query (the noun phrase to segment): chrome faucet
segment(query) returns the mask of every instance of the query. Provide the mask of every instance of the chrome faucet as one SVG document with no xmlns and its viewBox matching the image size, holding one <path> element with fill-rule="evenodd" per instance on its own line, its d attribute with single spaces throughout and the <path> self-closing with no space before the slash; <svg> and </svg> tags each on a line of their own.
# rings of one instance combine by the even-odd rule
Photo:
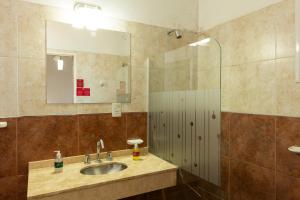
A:
<svg viewBox="0 0 300 200">
<path fill-rule="evenodd" d="M 85 164 L 90 164 L 91 163 L 90 156 L 88 153 L 86 156 L 85 154 L 84 161 Z"/>
<path fill-rule="evenodd" d="M 108 161 L 112 161 L 113 159 L 113 157 L 112 152 L 108 151 L 110 152 L 107 152 L 106 157 L 107 162 Z"/>
<path fill-rule="evenodd" d="M 97 162 L 101 162 L 100 156 L 101 150 L 101 148 L 104 149 L 104 143 L 102 139 L 100 139 L 97 143 L 97 151 L 96 160 Z"/>
</svg>

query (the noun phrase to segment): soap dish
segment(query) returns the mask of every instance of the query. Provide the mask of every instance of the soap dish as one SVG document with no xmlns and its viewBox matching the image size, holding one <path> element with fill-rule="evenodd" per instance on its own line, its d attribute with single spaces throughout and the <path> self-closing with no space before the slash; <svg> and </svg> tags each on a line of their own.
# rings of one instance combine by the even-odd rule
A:
<svg viewBox="0 0 300 200">
<path fill-rule="evenodd" d="M 300 154 L 300 147 L 296 146 L 292 146 L 288 148 L 288 150 L 294 153 L 299 154 Z"/>
<path fill-rule="evenodd" d="M 127 142 L 129 145 L 134 145 L 138 144 L 139 145 L 143 143 L 143 140 L 141 139 L 128 139 Z"/>
</svg>

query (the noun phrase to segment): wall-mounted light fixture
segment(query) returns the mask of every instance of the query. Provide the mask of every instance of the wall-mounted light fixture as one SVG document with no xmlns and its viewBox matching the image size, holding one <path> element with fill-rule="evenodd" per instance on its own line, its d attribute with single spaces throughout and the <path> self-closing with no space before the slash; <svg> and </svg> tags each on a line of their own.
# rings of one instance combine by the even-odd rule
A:
<svg viewBox="0 0 300 200">
<path fill-rule="evenodd" d="M 74 4 L 74 11 L 75 15 L 74 18 L 73 27 L 80 28 L 85 28 L 89 30 L 96 31 L 98 28 L 99 30 L 100 23 L 99 23 L 101 16 L 101 7 L 96 5 L 89 4 L 78 2 Z"/>
<path fill-rule="evenodd" d="M 207 38 L 203 39 L 194 43 L 189 44 L 189 46 L 193 47 L 200 46 L 207 46 L 211 40 L 211 38 Z"/>
</svg>

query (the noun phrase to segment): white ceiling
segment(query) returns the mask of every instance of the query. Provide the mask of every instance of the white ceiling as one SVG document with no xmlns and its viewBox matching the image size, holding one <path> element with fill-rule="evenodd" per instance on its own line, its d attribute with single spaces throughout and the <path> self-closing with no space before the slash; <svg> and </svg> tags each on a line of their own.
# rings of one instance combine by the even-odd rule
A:
<svg viewBox="0 0 300 200">
<path fill-rule="evenodd" d="M 102 12 L 107 16 L 115 18 L 143 23 L 171 28 L 177 28 L 191 30 L 205 30 L 213 27 L 217 25 L 252 12 L 280 1 L 282 0 L 257 0 L 259 1 L 251 0 L 23 0 L 26 1 L 47 5 L 61 7 L 71 9 L 75 1 L 78 1 L 97 4 L 102 7 Z"/>
<path fill-rule="evenodd" d="M 171 28 L 178 28 L 190 30 L 198 30 L 198 0 L 82 0 L 79 2 L 96 3 L 102 7 L 102 11 L 104 15 L 116 18 L 148 24 L 166 27 Z M 72 8 L 75 0 L 23 0 L 26 1 L 41 4 L 66 8 Z"/>
<path fill-rule="evenodd" d="M 245 15 L 273 4 L 274 4 L 279 2 L 283 0 L 199 0 L 199 30 L 206 30 L 215 26 L 231 20 Z"/>
</svg>

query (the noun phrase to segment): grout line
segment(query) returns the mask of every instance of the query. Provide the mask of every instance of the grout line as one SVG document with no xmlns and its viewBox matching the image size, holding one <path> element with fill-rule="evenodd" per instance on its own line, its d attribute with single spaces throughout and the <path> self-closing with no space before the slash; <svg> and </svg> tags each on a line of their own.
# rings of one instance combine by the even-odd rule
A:
<svg viewBox="0 0 300 200">
<path fill-rule="evenodd" d="M 274 24 L 273 22 L 274 29 L 275 35 L 274 33 L 275 37 L 275 50 L 274 48 L 275 61 L 277 59 L 278 49 L 277 50 L 278 46 L 278 31 L 277 27 L 278 29 L 277 25 L 277 21 L 275 18 L 276 22 Z"/>
<path fill-rule="evenodd" d="M 128 116 L 126 113 L 124 116 L 125 125 L 125 129 L 126 143 L 126 148 L 128 148 L 127 139 L 128 141 Z"/>
<path fill-rule="evenodd" d="M 236 158 L 229 158 L 233 161 L 241 162 L 252 166 L 253 166 L 264 169 L 264 170 L 273 171 L 275 172 L 275 169 L 267 168 L 251 162 L 243 160 Z"/>
<path fill-rule="evenodd" d="M 16 98 L 17 98 L 16 100 L 17 106 L 16 104 L 17 108 L 16 108 L 17 110 L 17 116 L 20 116 L 20 102 L 19 95 L 20 97 L 19 93 L 20 91 L 19 86 L 20 88 L 19 84 L 20 74 L 19 57 L 19 38 L 20 34 L 19 27 L 19 18 L 20 17 L 16 16 L 16 30 L 17 28 L 16 33 L 16 45 L 17 51 L 16 49 L 17 56 L 16 61 L 17 69 L 16 90 L 17 93 Z"/>
<path fill-rule="evenodd" d="M 37 115 L 25 115 L 13 116 L 15 115 L 9 116 L 0 116 L 0 120 L 2 118 L 14 118 L 31 117 L 57 117 L 55 116 L 59 117 L 76 116 L 81 116 L 98 115 L 106 115 L 104 114 L 108 115 L 108 114 L 110 115 L 111 113 L 105 113 L 107 112 L 102 113 L 98 112 L 99 113 L 93 113 L 83 114 L 85 113 L 81 114 L 80 113 L 76 114 L 53 114 Z M 147 112 L 125 112 L 121 114 L 134 114 L 145 113 L 149 113 Z"/>
<path fill-rule="evenodd" d="M 225 111 L 221 111 L 221 113 L 236 114 L 244 115 L 248 115 L 253 116 L 251 115 L 262 116 L 273 117 L 277 117 L 292 118 L 297 118 L 299 119 L 300 117 L 298 116 L 287 116 L 283 115 L 271 114 L 264 114 L 254 113 L 238 112 Z"/>
<path fill-rule="evenodd" d="M 230 190 L 231 186 L 231 144 L 230 146 L 231 142 L 231 114 L 229 114 L 228 130 L 228 135 L 229 139 L 228 144 L 228 158 L 229 156 L 228 165 L 228 183 L 227 190 L 228 194 L 226 195 L 228 195 L 228 199 L 232 198 L 230 197 L 231 191 L 230 192 L 231 188 Z"/>
<path fill-rule="evenodd" d="M 76 128 L 77 142 L 77 154 L 80 154 L 80 146 L 79 137 L 80 129 L 79 120 L 80 116 L 78 114 L 76 117 Z"/>
<path fill-rule="evenodd" d="M 18 120 L 16 117 L 15 121 L 16 125 L 15 131 L 16 141 L 16 156 L 15 154 L 16 158 L 16 170 L 15 168 L 16 172 L 16 176 L 20 175 L 19 174 L 18 169 L 18 158 L 19 160 L 18 153 Z"/>
<path fill-rule="evenodd" d="M 275 119 L 275 168 L 274 166 L 275 172 L 274 177 L 275 195 L 275 199 L 277 199 L 277 122 L 278 120 L 276 116 Z"/>
<path fill-rule="evenodd" d="M 223 65 L 222 64 L 221 68 L 230 68 L 234 67 L 234 68 L 245 65 L 258 63 L 272 61 L 281 60 L 279 59 L 295 58 L 296 55 L 289 55 L 287 56 L 283 56 L 277 57 L 277 56 L 273 58 L 267 59 L 263 59 L 252 61 L 239 63 L 239 64 Z"/>
</svg>

